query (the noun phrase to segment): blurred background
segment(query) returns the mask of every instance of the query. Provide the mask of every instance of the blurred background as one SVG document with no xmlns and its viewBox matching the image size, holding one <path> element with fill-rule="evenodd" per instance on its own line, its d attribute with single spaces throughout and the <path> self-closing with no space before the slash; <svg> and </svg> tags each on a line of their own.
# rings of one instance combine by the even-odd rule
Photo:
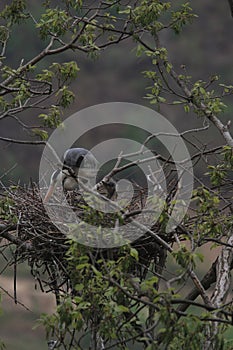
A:
<svg viewBox="0 0 233 350">
<path fill-rule="evenodd" d="M 179 73 L 183 74 L 184 70 L 180 67 L 184 65 L 188 75 L 192 75 L 194 81 L 199 79 L 208 80 L 212 75 L 216 74 L 220 76 L 220 82 L 228 84 L 232 83 L 233 67 L 232 60 L 233 48 L 232 39 L 233 21 L 230 15 L 228 1 L 208 0 L 204 2 L 198 0 L 190 2 L 197 16 L 192 25 L 187 25 L 179 36 L 170 31 L 164 32 L 161 43 L 167 47 L 171 61 Z M 101 103 L 119 101 L 136 103 L 155 108 L 144 98 L 147 92 L 146 87 L 151 83 L 144 78 L 142 72 L 150 67 L 149 60 L 141 57 L 137 58 L 133 49 L 133 44 L 129 41 L 125 41 L 119 45 L 111 46 L 100 54 L 98 59 L 92 60 L 82 53 L 67 52 L 56 58 L 62 62 L 75 59 L 80 69 L 77 79 L 72 85 L 72 89 L 75 94 L 75 101 L 69 109 L 65 110 L 64 118 L 86 107 Z M 29 183 L 31 178 L 35 182 L 38 178 L 38 165 L 43 147 L 28 146 L 0 143 L 2 174 L 12 167 L 15 169 L 4 179 L 14 182 Z M 27 23 L 16 30 L 10 42 L 7 51 L 8 66 L 17 67 L 23 58 L 26 60 L 39 53 L 42 47 L 34 28 Z M 202 126 L 203 120 L 185 113 L 181 107 L 167 106 L 161 108 L 160 112 L 180 131 L 197 126 Z M 0 126 L 1 136 L 25 138 L 24 131 L 16 130 L 15 122 L 8 119 L 6 122 L 2 121 Z M 216 130 L 212 128 L 212 135 L 209 131 L 204 137 L 205 143 L 214 144 L 220 136 Z M 232 118 L 233 102 L 231 97 L 228 101 L 228 107 L 221 117 L 224 121 Z M 40 13 L 40 7 L 38 2 L 31 0 L 30 2 L 33 13 Z M 25 119 L 31 124 L 35 123 L 36 116 L 25 112 Z M 48 61 L 44 62 L 44 66 L 53 62 L 55 57 L 50 57 Z"/>
<path fill-rule="evenodd" d="M 220 83 L 232 84 L 233 70 L 233 20 L 230 15 L 228 0 L 194 0 L 190 5 L 198 16 L 191 25 L 185 27 L 180 36 L 170 32 L 165 32 L 161 43 L 167 47 L 170 59 L 178 72 L 182 72 L 181 66 L 185 65 L 188 74 L 192 75 L 194 80 L 208 80 L 212 75 L 216 74 L 220 76 Z M 142 72 L 148 68 L 149 61 L 142 58 L 136 58 L 132 43 L 125 41 L 121 45 L 112 46 L 102 53 L 99 58 L 93 61 L 80 53 L 66 53 L 59 57 L 60 61 L 76 60 L 80 70 L 78 77 L 72 85 L 72 89 L 76 97 L 75 101 L 69 109 L 65 111 L 64 118 L 86 107 L 101 103 L 118 101 L 135 103 L 150 106 L 145 98 L 147 82 L 143 77 Z M 46 350 L 47 346 L 42 328 L 32 330 L 33 323 L 39 316 L 41 312 L 52 312 L 54 305 L 54 301 L 52 297 L 35 289 L 35 284 L 26 266 L 20 266 L 18 273 L 21 277 L 17 281 L 17 298 L 23 305 L 19 303 L 15 305 L 11 297 L 3 292 L 3 314 L 0 318 L 0 337 L 10 350 Z M 23 184 L 38 180 L 38 168 L 43 147 L 16 145 L 0 142 L 1 165 L 0 174 L 9 173 L 2 181 L 8 184 L 18 183 Z M 32 28 L 28 24 L 22 26 L 12 37 L 7 51 L 8 65 L 13 67 L 19 64 L 22 58 L 29 59 L 38 53 L 41 49 L 41 44 Z M 186 114 L 181 108 L 173 107 L 162 107 L 160 112 L 180 131 L 203 125 L 203 120 L 191 114 Z M 24 138 L 24 133 L 15 128 L 14 122 L 8 121 L 0 123 L 0 136 Z M 13 267 L 9 266 L 4 275 L 0 275 L 1 280 L 0 284 L 12 297 L 13 293 Z M 212 127 L 206 134 L 202 136 L 202 141 L 212 147 L 221 141 L 220 134 Z M 233 102 L 232 97 L 227 102 L 228 106 L 225 112 L 220 118 L 224 121 L 232 120 L 233 112 Z M 29 0 L 33 13 L 39 13 L 40 9 L 38 1 Z M 36 117 L 29 113 L 26 117 L 29 123 L 33 123 Z M 1 7 L 8 1 L 1 1 Z M 50 64 L 56 58 L 51 57 Z"/>
</svg>

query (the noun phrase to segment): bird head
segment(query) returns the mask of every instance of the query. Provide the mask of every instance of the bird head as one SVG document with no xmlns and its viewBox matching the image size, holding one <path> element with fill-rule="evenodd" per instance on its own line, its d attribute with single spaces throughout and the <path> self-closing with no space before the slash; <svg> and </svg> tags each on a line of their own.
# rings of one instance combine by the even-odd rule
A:
<svg viewBox="0 0 233 350">
<path fill-rule="evenodd" d="M 96 171 L 98 164 L 97 160 L 91 152 L 83 148 L 72 148 L 67 150 L 64 154 L 63 159 L 63 165 L 62 169 L 58 169 L 52 174 L 49 187 L 44 199 L 44 203 L 47 203 L 51 197 L 55 189 L 57 184 L 61 181 L 62 185 L 64 189 L 70 190 L 74 189 L 78 187 L 78 178 L 84 180 L 84 182 L 96 176 Z"/>
</svg>

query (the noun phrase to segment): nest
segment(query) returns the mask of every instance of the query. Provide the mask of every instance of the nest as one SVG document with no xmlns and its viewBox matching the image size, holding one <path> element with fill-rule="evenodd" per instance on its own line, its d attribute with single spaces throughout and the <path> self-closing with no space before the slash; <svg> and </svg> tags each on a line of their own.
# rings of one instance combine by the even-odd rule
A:
<svg viewBox="0 0 233 350">
<path fill-rule="evenodd" d="M 68 225 L 61 220 L 61 214 L 66 213 L 66 208 L 60 201 L 58 192 L 55 202 L 50 205 L 45 209 L 40 192 L 36 184 L 28 188 L 17 188 L 9 191 L 8 196 L 12 202 L 10 214 L 16 222 L 16 229 L 14 235 L 17 248 L 15 253 L 18 262 L 27 262 L 31 268 L 31 273 L 39 283 L 42 290 L 51 291 L 55 292 L 62 287 L 68 289 L 72 288 L 72 283 L 67 268 L 67 255 L 70 245 L 70 239 L 74 238 L 70 233 L 72 230 L 72 224 Z M 70 208 L 74 211 L 75 217 L 79 217 L 83 221 L 94 224 L 97 232 L 101 226 L 105 227 L 107 233 L 109 228 L 118 221 L 118 228 L 130 223 L 135 212 L 139 213 L 143 206 L 146 194 L 141 188 L 131 200 L 126 209 L 126 214 L 122 220 L 122 212 L 120 222 L 119 213 L 106 213 L 90 210 L 86 202 L 79 193 L 74 191 L 67 193 L 66 198 Z M 157 223 L 150 229 L 156 233 L 156 237 L 146 231 L 133 241 L 132 236 L 135 230 L 129 229 L 130 246 L 137 250 L 138 257 L 129 268 L 129 272 L 144 279 L 148 271 L 149 266 L 153 263 L 154 272 L 160 274 L 165 263 L 166 255 L 166 249 L 160 245 L 156 238 L 158 235 L 162 236 L 162 229 Z M 105 260 L 109 259 L 118 260 L 123 251 L 117 247 L 113 247 L 89 246 L 85 244 L 86 253 L 90 256 L 91 262 L 95 264 L 100 258 Z M 171 237 L 166 236 L 166 242 L 171 243 Z M 51 213 L 56 216 L 54 220 L 51 220 Z M 77 244 L 81 245 L 80 240 L 76 238 Z M 105 241 L 108 242 L 108 236 Z M 141 221 L 145 220 L 144 216 Z"/>
</svg>

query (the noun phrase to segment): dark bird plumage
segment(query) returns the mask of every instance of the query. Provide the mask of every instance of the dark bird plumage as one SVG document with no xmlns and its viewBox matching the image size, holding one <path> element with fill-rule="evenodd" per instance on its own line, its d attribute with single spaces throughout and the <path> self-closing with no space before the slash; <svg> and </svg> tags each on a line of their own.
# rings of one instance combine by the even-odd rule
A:
<svg viewBox="0 0 233 350">
<path fill-rule="evenodd" d="M 63 164 L 62 169 L 58 169 L 54 171 L 51 177 L 49 187 L 44 199 L 45 203 L 49 201 L 58 183 L 61 182 L 64 190 L 74 190 L 79 188 L 79 178 L 87 183 L 90 179 L 96 176 L 97 170 L 98 162 L 94 156 L 91 152 L 83 148 L 71 148 L 65 152 L 62 160 Z M 99 192 L 109 199 L 116 200 L 116 185 L 114 181 L 110 179 L 108 182 L 101 180 L 101 188 Z M 97 189 L 98 192 L 98 186 Z"/>
<path fill-rule="evenodd" d="M 67 150 L 64 154 L 63 159 L 63 165 L 62 169 L 57 169 L 52 175 L 50 180 L 50 184 L 48 190 L 44 199 L 44 202 L 48 202 L 54 191 L 57 184 L 61 181 L 62 185 L 65 190 L 71 190 L 75 189 L 79 187 L 78 180 L 78 175 L 82 179 L 87 181 L 91 178 L 96 176 L 96 172 L 98 163 L 96 159 L 93 154 L 89 151 L 83 148 L 72 148 Z"/>
</svg>

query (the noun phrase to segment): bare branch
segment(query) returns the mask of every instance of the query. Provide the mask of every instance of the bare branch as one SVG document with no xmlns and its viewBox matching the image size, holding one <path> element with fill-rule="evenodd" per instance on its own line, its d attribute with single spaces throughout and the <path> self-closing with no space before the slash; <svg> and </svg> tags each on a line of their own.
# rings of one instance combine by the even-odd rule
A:
<svg viewBox="0 0 233 350">
<path fill-rule="evenodd" d="M 216 281 L 216 269 L 218 258 L 217 258 L 209 270 L 202 279 L 201 282 L 201 284 L 205 290 L 208 290 L 212 284 Z M 191 292 L 184 298 L 187 300 L 195 300 L 200 294 L 200 290 L 196 287 L 191 290 Z M 182 312 L 186 311 L 189 306 L 188 304 L 183 304 L 178 307 L 177 310 Z"/>
<path fill-rule="evenodd" d="M 0 136 L 0 141 L 2 141 L 12 143 L 20 144 L 37 145 L 45 145 L 46 143 L 46 141 L 36 141 L 30 140 L 32 141 L 28 140 L 20 140 L 9 138 L 4 137 Z"/>
</svg>

